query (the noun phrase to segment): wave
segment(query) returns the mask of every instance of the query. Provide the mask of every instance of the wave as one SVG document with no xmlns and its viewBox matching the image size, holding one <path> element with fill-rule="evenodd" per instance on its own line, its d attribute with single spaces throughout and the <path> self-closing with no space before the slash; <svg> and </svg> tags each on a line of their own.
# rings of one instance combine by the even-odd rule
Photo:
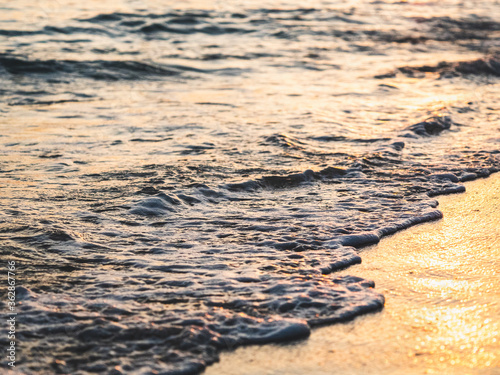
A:
<svg viewBox="0 0 500 375">
<path fill-rule="evenodd" d="M 410 77 L 424 78 L 426 73 L 433 73 L 438 74 L 440 78 L 464 77 L 473 76 L 487 76 L 500 77 L 500 58 L 496 56 L 493 56 L 471 61 L 451 62 L 441 62 L 434 66 L 401 67 L 394 72 L 375 76 L 375 78 L 390 78 L 395 77 L 398 72 Z"/>
<path fill-rule="evenodd" d="M 410 126 L 404 129 L 410 131 L 416 135 L 425 137 L 432 136 L 436 136 L 440 134 L 445 130 L 449 130 L 452 126 L 452 124 L 455 126 L 460 126 L 460 124 L 453 123 L 451 117 L 447 116 L 442 116 L 440 117 L 433 117 L 426 120 Z M 408 134 L 401 135 L 407 137 L 412 136 Z"/>
<path fill-rule="evenodd" d="M 13 75 L 35 76 L 40 75 L 49 75 L 55 79 L 63 80 L 65 76 L 72 75 L 97 80 L 108 81 L 131 80 L 145 80 L 154 78 L 179 76 L 184 73 L 189 72 L 224 75 L 237 75 L 247 70 L 235 68 L 207 69 L 201 69 L 185 65 L 174 64 L 169 65 L 136 61 L 120 61 L 100 60 L 88 61 L 66 60 L 31 60 L 16 56 L 4 54 L 0 56 L 0 68 L 6 72 Z"/>
</svg>

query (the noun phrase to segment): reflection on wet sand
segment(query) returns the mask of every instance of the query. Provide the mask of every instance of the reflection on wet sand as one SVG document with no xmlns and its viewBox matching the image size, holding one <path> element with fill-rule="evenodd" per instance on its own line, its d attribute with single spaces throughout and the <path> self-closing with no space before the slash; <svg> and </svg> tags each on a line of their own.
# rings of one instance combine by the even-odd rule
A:
<svg viewBox="0 0 500 375">
<path fill-rule="evenodd" d="M 377 289 L 385 294 L 386 304 L 383 312 L 359 318 L 351 323 L 322 328 L 314 331 L 309 340 L 291 345 L 267 347 L 247 347 L 221 356 L 221 362 L 208 369 L 207 374 L 344 374 L 500 374 L 500 304 L 500 174 L 486 179 L 468 183 L 466 194 L 440 197 L 440 208 L 444 214 L 443 220 L 414 227 L 382 240 L 378 245 L 362 251 L 363 263 L 346 271 L 375 281 Z"/>
</svg>

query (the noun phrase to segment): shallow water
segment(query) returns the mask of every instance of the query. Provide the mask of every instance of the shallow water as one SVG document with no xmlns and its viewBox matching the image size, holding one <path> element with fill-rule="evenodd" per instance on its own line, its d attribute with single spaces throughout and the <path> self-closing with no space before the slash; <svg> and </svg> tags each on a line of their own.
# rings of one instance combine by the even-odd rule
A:
<svg viewBox="0 0 500 375">
<path fill-rule="evenodd" d="M 205 375 L 296 374 L 331 374 L 333 370 L 339 374 L 500 374 L 500 308 L 499 304 L 500 266 L 500 175 L 496 174 L 490 178 L 467 183 L 467 191 L 464 195 L 439 197 L 440 206 L 445 218 L 437 222 L 423 224 L 383 239 L 378 245 L 362 250 L 363 263 L 341 273 L 354 273 L 377 281 L 377 290 L 384 293 L 386 300 L 384 312 L 360 317 L 353 322 L 316 329 L 307 341 L 295 344 L 267 347 L 246 347 L 221 356 L 221 361 L 208 369 Z"/>
<path fill-rule="evenodd" d="M 18 296 L 21 310 L 19 368 L 25 373 L 196 373 L 217 359 L 219 351 L 245 344 L 284 341 L 307 337 L 312 326 L 349 320 L 361 314 L 382 310 L 385 298 L 372 282 L 352 276 L 338 276 L 334 272 L 362 261 L 357 249 L 376 242 L 383 236 L 424 221 L 440 219 L 435 195 L 464 191 L 461 182 L 489 175 L 499 169 L 500 19 L 498 1 L 383 2 L 346 1 L 286 2 L 185 2 L 181 3 L 129 1 L 106 2 L 20 1 L 0 8 L 0 95 L 0 145 L 0 232 L 2 261 L 15 260 L 19 266 Z"/>
</svg>

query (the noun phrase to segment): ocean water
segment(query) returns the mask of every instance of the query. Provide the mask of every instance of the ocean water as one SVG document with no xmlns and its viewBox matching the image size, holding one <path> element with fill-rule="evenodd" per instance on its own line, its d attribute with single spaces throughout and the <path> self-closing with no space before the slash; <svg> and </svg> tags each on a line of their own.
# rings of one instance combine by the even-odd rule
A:
<svg viewBox="0 0 500 375">
<path fill-rule="evenodd" d="M 465 191 L 462 182 L 490 175 L 500 169 L 500 1 L 296 1 L 250 1 L 218 2 L 21 0 L 0 6 L 0 229 L 2 265 L 13 260 L 17 266 L 18 347 L 16 369 L 22 374 L 196 374 L 218 359 L 219 352 L 240 346 L 306 338 L 314 326 L 351 320 L 359 315 L 383 309 L 384 298 L 371 281 L 351 275 L 336 276 L 335 272 L 361 262 L 358 249 L 406 227 L 441 218 L 435 195 Z M 7 312 L 7 295 L 0 302 L 1 313 Z M 0 344 L 8 345 L 7 335 L 2 330 Z"/>
</svg>

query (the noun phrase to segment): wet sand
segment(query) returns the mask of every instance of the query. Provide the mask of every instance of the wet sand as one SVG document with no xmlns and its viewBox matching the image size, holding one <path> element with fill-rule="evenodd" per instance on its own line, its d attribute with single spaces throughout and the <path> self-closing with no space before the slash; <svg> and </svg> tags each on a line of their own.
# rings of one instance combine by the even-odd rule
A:
<svg viewBox="0 0 500 375">
<path fill-rule="evenodd" d="M 444 217 L 441 221 L 422 224 L 383 239 L 379 244 L 362 250 L 363 263 L 345 270 L 342 274 L 355 275 L 375 281 L 376 289 L 386 296 L 386 304 L 382 312 L 360 317 L 353 322 L 320 328 L 314 331 L 309 339 L 291 344 L 244 347 L 221 355 L 221 360 L 206 370 L 207 375 L 242 374 L 438 374 L 500 374 L 500 287 L 500 173 L 489 178 L 468 182 L 464 194 L 438 197 Z"/>
</svg>

